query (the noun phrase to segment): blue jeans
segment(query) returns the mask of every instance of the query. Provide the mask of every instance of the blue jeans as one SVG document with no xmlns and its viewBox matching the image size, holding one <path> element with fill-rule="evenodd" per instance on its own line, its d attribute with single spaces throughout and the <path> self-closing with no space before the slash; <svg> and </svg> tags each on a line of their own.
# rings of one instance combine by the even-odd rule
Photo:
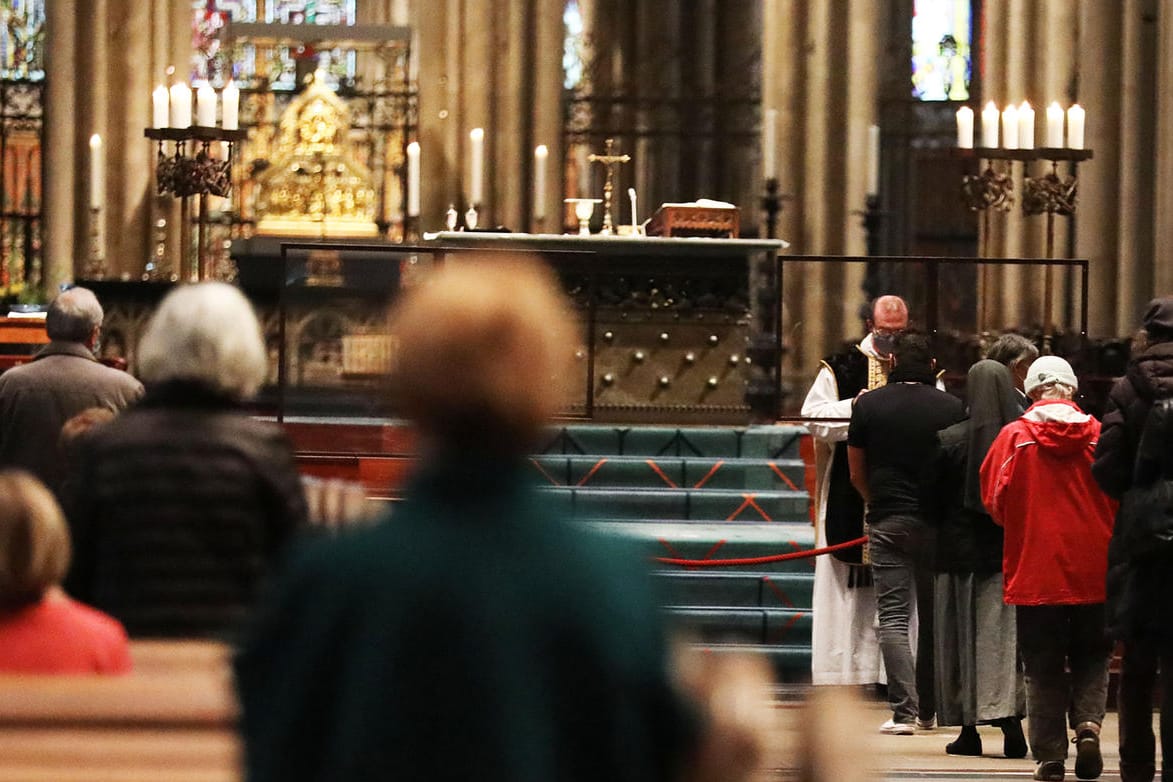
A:
<svg viewBox="0 0 1173 782">
<path fill-rule="evenodd" d="M 871 524 L 868 531 L 871 563 L 875 585 L 879 623 L 878 638 L 888 680 L 888 697 L 895 723 L 912 723 L 918 716 L 926 720 L 935 716 L 933 653 L 933 588 L 930 564 L 935 542 L 935 530 L 918 517 L 910 515 L 893 515 Z M 918 641 L 915 659 L 911 648 L 909 629 L 911 613 L 915 605 L 918 619 Z"/>
<path fill-rule="evenodd" d="M 1111 644 L 1105 634 L 1105 607 L 1103 603 L 1078 605 L 1021 605 L 1016 607 L 1018 642 L 1024 665 L 1028 699 L 1029 740 L 1034 758 L 1038 761 L 1064 760 L 1068 755 L 1069 736 L 1065 721 L 1073 728 L 1086 721 L 1101 725 L 1105 712 Z M 1122 757 L 1126 742 L 1121 739 Z"/>
</svg>

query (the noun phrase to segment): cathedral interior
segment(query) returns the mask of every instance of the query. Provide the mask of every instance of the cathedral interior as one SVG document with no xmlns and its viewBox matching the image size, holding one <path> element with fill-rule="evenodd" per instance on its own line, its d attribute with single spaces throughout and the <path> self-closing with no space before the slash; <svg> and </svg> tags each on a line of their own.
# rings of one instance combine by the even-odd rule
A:
<svg viewBox="0 0 1173 782">
<path fill-rule="evenodd" d="M 89 282 L 113 305 L 106 349 L 129 353 L 158 287 L 207 276 L 240 281 L 274 332 L 275 373 L 302 383 L 361 382 L 387 358 L 376 333 L 382 296 L 411 276 L 416 255 L 394 254 L 393 270 L 358 256 L 349 271 L 328 254 L 305 259 L 306 279 L 366 289 L 356 307 L 313 304 L 297 314 L 291 345 L 278 335 L 276 299 L 255 278 L 278 273 L 256 261 L 282 242 L 336 241 L 413 248 L 428 234 L 458 226 L 523 235 L 564 235 L 581 230 L 572 198 L 608 199 L 586 219 L 586 231 L 638 235 L 665 206 L 709 199 L 735 211 L 739 239 L 785 242 L 776 275 L 706 275 L 703 258 L 640 280 L 636 271 L 602 284 L 607 304 L 593 324 L 583 405 L 612 398 L 615 412 L 688 386 L 689 404 L 717 419 L 741 404 L 726 378 L 740 372 L 751 386 L 758 334 L 775 335 L 778 397 L 809 382 L 822 355 L 859 336 L 865 302 L 887 292 L 907 297 L 915 323 L 934 332 L 945 364 L 962 373 L 992 334 L 1021 330 L 1091 375 L 1113 376 L 1148 299 L 1173 289 L 1173 266 L 1158 257 L 1173 242 L 1173 144 L 1173 9 L 1160 0 L 156 0 L 0 0 L 0 285 L 10 302 L 41 303 L 65 282 Z M 1050 106 L 1067 114 L 1067 136 L 1051 137 Z M 174 121 L 176 88 L 188 104 L 188 127 Z M 971 111 L 969 148 L 959 139 L 962 108 Z M 757 307 L 761 284 L 776 288 L 776 302 Z M 1035 133 L 1023 131 L 1028 103 Z"/>
</svg>

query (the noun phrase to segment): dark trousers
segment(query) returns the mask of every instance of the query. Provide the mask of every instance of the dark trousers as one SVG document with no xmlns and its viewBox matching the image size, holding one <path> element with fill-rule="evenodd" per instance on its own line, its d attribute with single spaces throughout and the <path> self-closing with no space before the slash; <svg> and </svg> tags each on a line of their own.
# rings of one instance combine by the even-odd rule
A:
<svg viewBox="0 0 1173 782">
<path fill-rule="evenodd" d="M 935 544 L 935 531 L 922 520 L 914 516 L 897 515 L 887 517 L 868 526 L 869 548 L 876 593 L 878 620 L 878 638 L 888 680 L 888 695 L 895 722 L 911 723 L 918 717 L 926 720 L 935 716 L 935 679 L 933 659 L 933 574 L 930 567 L 931 557 Z M 912 652 L 909 635 L 909 625 L 914 602 L 918 620 L 918 640 L 915 659 Z"/>
<path fill-rule="evenodd" d="M 1159 668 L 1161 672 L 1160 713 L 1160 739 L 1163 759 L 1173 759 L 1173 647 L 1149 642 L 1129 641 L 1124 644 L 1119 681 L 1118 698 L 1121 775 L 1123 782 L 1149 782 L 1154 778 L 1155 762 L 1155 739 L 1153 731 L 1153 694 Z"/>
<path fill-rule="evenodd" d="M 1101 725 L 1105 711 L 1111 645 L 1106 636 L 1104 603 L 1083 605 L 1016 606 L 1018 642 L 1024 665 L 1028 700 L 1029 740 L 1034 758 L 1039 762 L 1061 760 L 1067 757 L 1069 740 L 1065 719 L 1073 729 L 1083 721 Z"/>
</svg>

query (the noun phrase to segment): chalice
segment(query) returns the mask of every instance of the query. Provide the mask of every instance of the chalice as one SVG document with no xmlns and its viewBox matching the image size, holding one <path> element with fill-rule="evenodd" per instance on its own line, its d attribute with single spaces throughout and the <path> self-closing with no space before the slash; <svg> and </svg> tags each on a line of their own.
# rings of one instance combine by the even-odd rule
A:
<svg viewBox="0 0 1173 782">
<path fill-rule="evenodd" d="M 565 198 L 565 203 L 574 205 L 575 215 L 579 222 L 579 235 L 590 235 L 589 223 L 594 211 L 595 204 L 602 203 L 602 199 L 596 198 Z"/>
</svg>

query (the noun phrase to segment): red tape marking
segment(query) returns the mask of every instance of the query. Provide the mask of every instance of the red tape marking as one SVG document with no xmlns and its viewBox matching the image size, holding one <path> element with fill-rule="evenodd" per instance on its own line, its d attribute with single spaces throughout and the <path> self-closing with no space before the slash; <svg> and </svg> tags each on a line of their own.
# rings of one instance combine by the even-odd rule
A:
<svg viewBox="0 0 1173 782">
<path fill-rule="evenodd" d="M 536 460 L 531 458 L 530 461 L 533 466 L 554 486 L 560 486 L 562 485 L 545 470 Z"/>
<path fill-rule="evenodd" d="M 693 488 L 696 489 L 702 488 L 704 484 L 708 482 L 717 472 L 724 463 L 724 460 L 718 460 L 712 467 L 706 475 L 699 481 L 695 484 Z"/>
<path fill-rule="evenodd" d="M 769 462 L 769 466 L 778 476 L 791 490 L 798 491 L 798 488 L 792 480 L 773 462 Z"/>
<path fill-rule="evenodd" d="M 577 484 L 579 487 L 584 486 L 603 465 L 607 463 L 608 460 L 604 458 L 599 460 Z"/>
<path fill-rule="evenodd" d="M 669 487 L 674 489 L 679 488 L 677 484 L 652 460 L 648 459 L 646 463 Z"/>
</svg>

